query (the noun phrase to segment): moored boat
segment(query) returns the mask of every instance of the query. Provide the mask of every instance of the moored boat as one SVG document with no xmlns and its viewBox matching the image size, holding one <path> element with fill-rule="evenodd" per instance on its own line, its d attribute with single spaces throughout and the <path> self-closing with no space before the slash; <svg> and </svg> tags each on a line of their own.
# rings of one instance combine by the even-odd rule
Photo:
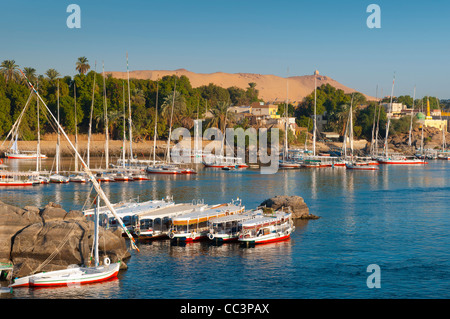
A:
<svg viewBox="0 0 450 319">
<path fill-rule="evenodd" d="M 192 212 L 172 219 L 172 226 L 169 232 L 169 238 L 176 241 L 190 242 L 199 240 L 206 239 L 209 231 L 208 222 L 209 219 L 220 217 L 242 213 L 245 207 L 241 203 L 239 199 L 237 202 L 233 201 L 232 203 L 218 205 L 205 208 L 201 208 Z"/>
<path fill-rule="evenodd" d="M 379 168 L 378 166 L 366 164 L 350 163 L 346 163 L 346 168 L 352 170 L 378 170 Z"/>
<path fill-rule="evenodd" d="M 239 236 L 239 223 L 246 221 L 261 215 L 263 211 L 259 209 L 245 212 L 241 214 L 237 214 L 221 217 L 210 219 L 208 222 L 210 229 L 207 235 L 209 239 L 217 243 L 237 241 Z"/>
<path fill-rule="evenodd" d="M 165 207 L 143 214 L 137 214 L 132 217 L 132 224 L 135 225 L 133 230 L 131 232 L 141 240 L 161 238 L 166 238 L 171 227 L 172 223 L 172 218 L 198 210 L 207 206 L 207 205 L 202 202 L 193 203 L 183 203 Z"/>
<path fill-rule="evenodd" d="M 53 174 L 55 175 L 51 175 L 49 178 L 50 183 L 58 183 L 60 184 L 69 183 L 69 178 L 65 176 L 58 174 Z"/>
<path fill-rule="evenodd" d="M 126 182 L 132 181 L 134 180 L 132 176 L 125 173 L 118 173 L 111 177 L 115 180 L 113 181 Z"/>
<path fill-rule="evenodd" d="M 240 232 L 238 240 L 239 242 L 247 244 L 260 244 L 286 240 L 290 238 L 291 233 L 295 230 L 295 226 L 293 225 L 292 216 L 290 212 L 279 211 L 272 214 L 266 214 L 253 219 L 241 222 L 239 225 Z"/>
<path fill-rule="evenodd" d="M 394 156 L 390 157 L 378 157 L 377 160 L 379 164 L 390 165 L 423 165 L 428 164 L 428 162 L 422 159 L 414 158 L 408 158 L 404 156 Z"/>
<path fill-rule="evenodd" d="M 85 183 L 89 181 L 90 180 L 86 177 L 82 175 L 71 175 L 69 176 L 69 180 L 70 182 L 81 183 Z"/>
<path fill-rule="evenodd" d="M 282 168 L 300 168 L 301 166 L 301 164 L 293 161 L 285 160 L 280 160 L 279 163 L 279 167 Z"/>
</svg>

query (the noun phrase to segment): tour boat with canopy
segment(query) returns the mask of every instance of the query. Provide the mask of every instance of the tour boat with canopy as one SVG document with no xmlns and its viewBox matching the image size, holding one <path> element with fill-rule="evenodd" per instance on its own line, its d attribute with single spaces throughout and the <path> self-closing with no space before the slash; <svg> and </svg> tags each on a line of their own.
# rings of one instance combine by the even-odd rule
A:
<svg viewBox="0 0 450 319">
<path fill-rule="evenodd" d="M 167 237 L 172 224 L 172 218 L 186 214 L 207 207 L 207 205 L 202 201 L 194 201 L 191 203 L 183 203 L 165 207 L 143 214 L 137 214 L 132 216 L 132 224 L 135 226 L 131 232 L 141 240 L 161 238 Z"/>
<path fill-rule="evenodd" d="M 278 211 L 276 212 L 262 215 L 252 219 L 244 221 L 239 224 L 239 228 L 240 232 L 238 240 L 239 242 L 249 244 L 261 244 L 285 240 L 289 239 L 291 234 L 295 229 L 292 219 L 292 215 L 290 212 Z"/>
<path fill-rule="evenodd" d="M 207 235 L 209 239 L 218 243 L 224 242 L 237 241 L 239 236 L 239 223 L 255 218 L 258 216 L 262 215 L 263 211 L 260 209 L 247 211 L 241 214 L 237 214 L 231 215 L 215 218 L 209 219 L 208 224 L 210 229 Z"/>
<path fill-rule="evenodd" d="M 189 242 L 206 239 L 209 231 L 208 220 L 215 218 L 242 213 L 245 208 L 239 199 L 236 201 L 232 201 L 231 203 L 218 205 L 210 207 L 204 207 L 187 214 L 177 217 L 172 218 L 172 226 L 169 232 L 169 238 L 173 240 Z"/>
</svg>

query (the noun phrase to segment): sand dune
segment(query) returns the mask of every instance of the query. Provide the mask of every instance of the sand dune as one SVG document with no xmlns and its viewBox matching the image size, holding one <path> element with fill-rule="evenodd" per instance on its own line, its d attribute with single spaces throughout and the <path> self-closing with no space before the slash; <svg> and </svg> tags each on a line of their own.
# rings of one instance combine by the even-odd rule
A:
<svg viewBox="0 0 450 319">
<path fill-rule="evenodd" d="M 234 86 L 244 89 L 248 88 L 248 83 L 253 82 L 257 84 L 256 87 L 259 91 L 259 97 L 267 102 L 282 101 L 286 101 L 286 78 L 273 75 L 268 75 L 244 73 L 236 73 L 234 74 L 219 72 L 208 74 L 196 73 L 183 69 L 173 70 L 175 71 L 163 70 L 130 71 L 130 78 L 156 80 L 165 76 L 175 74 L 179 76 L 184 75 L 189 78 L 193 88 L 212 83 L 221 87 L 226 88 Z M 292 102 L 302 101 L 304 97 L 310 94 L 314 89 L 314 75 L 305 75 L 303 76 L 295 76 L 289 77 L 289 100 Z M 329 84 L 338 89 L 342 89 L 346 94 L 357 91 L 344 85 L 325 75 L 317 75 L 317 85 Z M 128 73 L 124 72 L 105 72 L 116 78 L 122 79 L 126 79 Z M 368 100 L 375 100 L 375 98 L 367 95 L 362 92 Z"/>
</svg>

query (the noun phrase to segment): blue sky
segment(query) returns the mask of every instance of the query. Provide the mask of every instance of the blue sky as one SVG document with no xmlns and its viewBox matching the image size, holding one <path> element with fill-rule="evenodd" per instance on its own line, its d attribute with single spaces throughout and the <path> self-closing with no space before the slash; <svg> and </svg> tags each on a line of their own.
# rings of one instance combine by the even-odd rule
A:
<svg viewBox="0 0 450 319">
<path fill-rule="evenodd" d="M 413 94 L 414 84 L 417 88 L 416 97 L 431 95 L 450 99 L 450 40 L 449 1 L 381 1 L 377 0 L 363 1 L 350 0 L 346 1 L 260 0 L 230 0 L 114 1 L 83 1 L 79 0 L 61 1 L 1 1 L 0 26 L 0 60 L 14 59 L 20 67 L 34 66 L 40 75 L 50 68 L 54 68 L 64 75 L 75 75 L 75 62 L 80 55 L 88 58 L 93 69 L 96 60 L 98 72 L 104 60 L 106 71 L 126 71 L 126 51 L 128 51 L 130 70 L 176 69 L 181 68 L 200 73 L 216 72 L 273 74 L 284 77 L 288 67 L 290 76 L 310 74 L 315 70 L 361 92 L 375 96 L 377 84 L 383 95 L 390 95 L 393 73 L 397 73 L 394 95 Z M 81 7 L 81 29 L 69 29 L 66 24 L 67 6 L 73 2 Z M 368 29 L 366 7 L 373 2 L 381 7 L 381 29 Z"/>
</svg>

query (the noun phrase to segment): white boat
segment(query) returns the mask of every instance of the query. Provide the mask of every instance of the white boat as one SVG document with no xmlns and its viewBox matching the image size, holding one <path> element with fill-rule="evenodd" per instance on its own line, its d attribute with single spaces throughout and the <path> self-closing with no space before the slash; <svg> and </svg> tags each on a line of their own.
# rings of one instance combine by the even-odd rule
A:
<svg viewBox="0 0 450 319">
<path fill-rule="evenodd" d="M 237 241 L 239 236 L 239 223 L 255 218 L 260 215 L 262 215 L 263 211 L 259 209 L 260 210 L 253 210 L 245 212 L 241 214 L 237 214 L 221 217 L 210 219 L 208 223 L 210 229 L 207 235 L 209 239 L 218 243 L 226 242 Z"/>
<path fill-rule="evenodd" d="M 97 181 L 100 182 L 106 183 L 110 182 L 114 182 L 115 181 L 113 177 L 109 174 L 97 173 L 96 178 Z"/>
<path fill-rule="evenodd" d="M 123 224 L 128 230 L 130 233 L 135 227 L 135 219 L 131 218 L 135 215 L 145 214 L 161 208 L 176 205 L 170 198 L 166 200 L 153 200 L 142 202 L 138 202 L 134 200 L 130 200 L 125 202 L 120 202 L 113 205 L 117 215 L 122 219 Z M 101 226 L 107 228 L 119 228 L 117 220 L 108 207 L 104 206 L 99 208 L 100 224 Z M 95 215 L 95 208 L 91 209 L 85 210 L 83 212 L 87 219 L 92 220 Z"/>
<path fill-rule="evenodd" d="M 356 170 L 378 170 L 379 168 L 378 166 L 374 165 L 365 164 L 354 162 L 350 162 L 345 164 L 347 169 Z"/>
<path fill-rule="evenodd" d="M 230 167 L 247 168 L 248 166 L 244 161 L 242 158 L 238 157 L 227 156 L 217 155 L 208 155 L 204 157 L 203 164 L 206 167 L 217 168 Z"/>
<path fill-rule="evenodd" d="M 102 266 L 100 264 L 98 254 L 98 207 L 96 210 L 96 221 L 94 233 L 94 241 L 93 245 L 94 259 L 94 266 L 84 266 L 70 265 L 67 269 L 45 272 L 34 274 L 14 280 L 14 282 L 9 286 L 15 288 L 22 287 L 52 287 L 78 285 L 97 283 L 109 280 L 117 276 L 120 268 L 120 261 L 115 263 L 111 263 L 109 257 L 104 257 Z"/>
<path fill-rule="evenodd" d="M 39 158 L 44 159 L 48 157 L 44 154 L 40 154 L 39 156 L 36 152 L 30 151 L 21 151 L 13 152 L 9 151 L 11 152 L 5 152 L 5 157 L 9 158 L 10 159 L 24 159 L 22 160 L 31 159 L 35 159 Z"/>
<path fill-rule="evenodd" d="M 290 212 L 285 212 L 279 211 L 272 214 L 268 214 L 249 220 L 241 222 L 239 225 L 240 232 L 238 240 L 240 242 L 248 244 L 261 244 L 285 240 L 289 239 L 291 234 L 296 229 L 293 225 L 292 217 Z"/>
<path fill-rule="evenodd" d="M 295 161 L 285 160 L 280 160 L 279 163 L 279 167 L 282 168 L 299 168 L 301 167 L 301 163 L 293 162 Z"/>
<path fill-rule="evenodd" d="M 50 182 L 50 181 L 49 177 L 41 176 L 37 176 L 35 179 L 35 181 L 39 184 L 49 184 Z"/>
<path fill-rule="evenodd" d="M 132 217 L 133 224 L 137 226 L 131 232 L 141 240 L 167 237 L 172 224 L 172 218 L 180 216 L 208 206 L 202 202 L 194 203 L 183 203 L 161 208 L 148 213 L 141 214 L 137 214 Z"/>
<path fill-rule="evenodd" d="M 149 174 L 161 174 L 168 175 L 187 174 L 196 174 L 195 170 L 189 169 L 190 168 L 183 169 L 173 164 L 162 164 L 160 165 L 156 165 L 148 166 L 145 171 Z"/>
<path fill-rule="evenodd" d="M 2 161 L 0 158 L 0 187 L 23 186 L 32 186 L 38 183 L 34 172 L 26 173 L 16 172 L 12 172 L 7 170 L 8 166 L 2 163 Z M 34 178 L 30 178 L 30 176 L 33 177 Z"/>
<path fill-rule="evenodd" d="M 414 158 L 408 158 L 404 156 L 399 156 L 391 155 L 393 156 L 388 156 L 378 157 L 377 160 L 379 164 L 390 165 L 423 165 L 428 164 L 428 162 L 422 159 Z"/>
<path fill-rule="evenodd" d="M 206 239 L 209 231 L 208 222 L 209 219 L 220 217 L 242 213 L 245 208 L 241 203 L 239 199 L 237 202 L 228 203 L 205 208 L 201 208 L 192 212 L 172 219 L 172 226 L 169 232 L 169 238 L 176 241 L 190 242 L 199 240 Z"/>
<path fill-rule="evenodd" d="M 143 174 L 133 174 L 132 176 L 133 180 L 138 181 L 149 180 L 151 179 L 147 176 L 149 175 Z"/>
<path fill-rule="evenodd" d="M 7 177 L 1 176 L 0 179 L 0 187 L 15 187 L 28 186 L 32 186 L 36 184 L 35 181 L 29 179 L 25 180 L 22 180 L 11 177 Z"/>
<path fill-rule="evenodd" d="M 69 180 L 70 182 L 81 183 L 86 183 L 90 180 L 88 178 L 82 175 L 71 175 L 69 176 Z"/>
<path fill-rule="evenodd" d="M 131 174 L 122 173 L 118 173 L 114 175 L 113 176 L 114 181 L 118 181 L 127 182 L 132 181 L 134 180 Z"/>
<path fill-rule="evenodd" d="M 69 183 L 69 178 L 65 176 L 58 174 L 53 174 L 55 175 L 51 175 L 49 178 L 50 183 L 58 183 L 62 184 L 65 183 Z"/>
</svg>

